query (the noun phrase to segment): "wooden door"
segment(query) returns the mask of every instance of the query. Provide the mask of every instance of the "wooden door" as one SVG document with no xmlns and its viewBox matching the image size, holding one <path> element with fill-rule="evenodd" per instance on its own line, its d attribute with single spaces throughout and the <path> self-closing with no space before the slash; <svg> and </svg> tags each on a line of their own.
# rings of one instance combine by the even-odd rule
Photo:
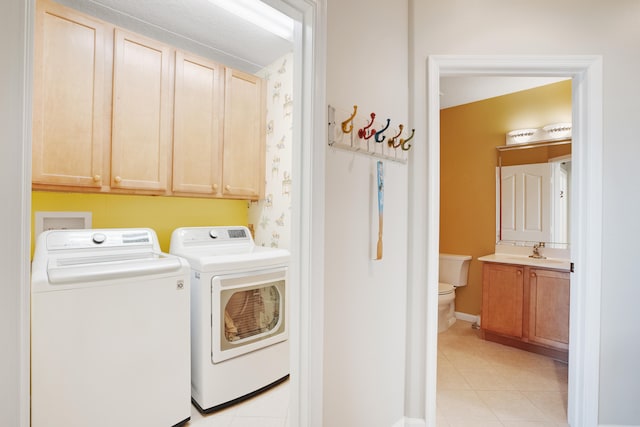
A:
<svg viewBox="0 0 640 427">
<path fill-rule="evenodd" d="M 103 178 L 103 152 L 108 138 L 102 125 L 105 99 L 105 24 L 48 1 L 37 1 L 35 27 L 34 84 L 33 109 L 33 137 L 32 178 L 34 184 L 88 187 L 101 187 Z"/>
<path fill-rule="evenodd" d="M 163 192 L 167 190 L 169 158 L 171 139 L 172 98 L 170 92 L 170 47 L 127 31 L 116 29 L 114 47 L 113 105 L 112 132 L 111 189 L 150 190 L 154 192 Z"/>
<path fill-rule="evenodd" d="M 232 69 L 226 67 L 225 73 L 224 147 L 223 152 L 223 195 L 227 197 L 257 199 L 263 196 L 265 176 L 265 131 L 266 127 L 265 118 L 266 101 L 263 82 L 258 77 Z"/>
<path fill-rule="evenodd" d="M 531 268 L 529 275 L 530 300 L 529 305 L 529 341 L 535 342 L 564 350 L 568 349 L 569 337 L 570 278 L 567 272 Z"/>
<path fill-rule="evenodd" d="M 173 192 L 218 195 L 221 189 L 222 155 L 222 124 L 220 119 L 224 100 L 221 79 L 223 75 L 222 67 L 215 62 L 186 53 L 177 50 L 176 54 L 175 81 L 173 160 Z"/>
<path fill-rule="evenodd" d="M 489 263 L 483 263 L 483 292 L 481 324 L 483 329 L 488 331 L 513 337 L 521 338 L 523 333 L 523 299 L 524 293 L 523 266 Z"/>
</svg>

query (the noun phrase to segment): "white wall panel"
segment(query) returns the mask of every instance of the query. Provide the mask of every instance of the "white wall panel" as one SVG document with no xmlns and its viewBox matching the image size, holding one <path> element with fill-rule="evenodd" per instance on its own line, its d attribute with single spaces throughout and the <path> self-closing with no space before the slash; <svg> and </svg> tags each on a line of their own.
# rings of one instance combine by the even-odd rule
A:
<svg viewBox="0 0 640 427">
<path fill-rule="evenodd" d="M 364 155 L 327 148 L 326 166 L 325 257 L 324 426 L 387 427 L 395 424 L 404 414 L 405 321 L 406 301 L 407 165 L 384 160 L 385 176 L 383 246 L 383 260 L 373 261 L 371 255 L 371 221 L 378 221 L 371 212 L 377 200 L 371 190 L 372 169 L 376 159 Z M 408 93 L 407 88 L 407 1 L 328 0 L 327 102 L 339 110 L 351 111 L 354 104 L 358 105 L 358 119 L 367 121 L 371 112 L 377 113 L 376 121 L 383 125 L 389 117 L 393 124 L 403 123 L 407 126 Z"/>
</svg>

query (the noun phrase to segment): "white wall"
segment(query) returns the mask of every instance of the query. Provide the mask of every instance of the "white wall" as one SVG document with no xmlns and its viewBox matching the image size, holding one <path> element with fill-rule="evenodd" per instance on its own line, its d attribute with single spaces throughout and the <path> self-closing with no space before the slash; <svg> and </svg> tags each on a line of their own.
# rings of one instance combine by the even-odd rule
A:
<svg viewBox="0 0 640 427">
<path fill-rule="evenodd" d="M 404 414 L 405 319 L 406 299 L 407 165 L 385 161 L 384 254 L 382 261 L 372 261 L 370 254 L 370 212 L 372 202 L 370 176 L 374 158 L 327 148 L 326 166 L 325 269 L 324 380 L 324 401 L 323 422 L 324 426 L 388 427 L 401 420 Z M 339 109 L 351 112 L 353 104 L 358 104 L 358 118 L 366 120 L 371 112 L 376 112 L 378 121 L 386 124 L 386 117 L 391 118 L 392 124 L 407 123 L 408 96 L 407 83 L 407 2 L 394 0 L 328 0 L 327 21 L 327 102 Z"/>
<path fill-rule="evenodd" d="M 25 276 L 25 264 L 29 254 L 24 250 L 27 243 L 23 238 L 20 222 L 25 213 L 25 192 L 21 184 L 23 172 L 22 168 L 24 128 L 25 119 L 24 115 L 25 41 L 25 0 L 4 0 L 0 17 L 0 52 L 2 52 L 2 65 L 0 69 L 0 183 L 0 198 L 4 206 L 0 209 L 0 271 L 2 275 L 2 282 L 0 286 L 0 343 L 2 347 L 0 351 L 0 426 L 19 426 L 21 421 L 26 421 L 27 411 L 20 401 L 20 395 L 25 396 L 25 391 L 21 386 L 21 375 L 28 364 L 28 355 L 21 354 L 21 316 L 20 308 L 22 287 Z"/>
<path fill-rule="evenodd" d="M 496 54 L 567 55 L 594 54 L 603 56 L 604 80 L 603 229 L 603 259 L 601 331 L 590 331 L 586 333 L 601 333 L 600 404 L 600 424 L 640 425 L 640 406 L 636 404 L 640 391 L 640 370 L 636 367 L 640 356 L 640 323 L 632 316 L 640 302 L 640 291 L 636 271 L 637 242 L 640 235 L 640 192 L 637 187 L 640 177 L 636 164 L 640 154 L 640 122 L 637 118 L 640 83 L 637 77 L 640 73 L 640 2 L 633 0 L 603 2 L 595 0 L 558 2 L 549 0 L 533 2 L 506 3 L 500 0 L 443 2 L 432 1 L 412 1 L 412 20 L 414 49 L 412 53 L 413 91 L 416 95 L 412 107 L 417 129 L 426 126 L 426 58 L 434 54 Z M 409 406 L 408 415 L 420 416 L 423 409 L 418 400 Z M 425 144 L 424 133 L 415 145 Z M 413 343 L 418 349 L 424 343 Z M 420 337 L 425 334 L 417 333 L 413 337 Z"/>
</svg>

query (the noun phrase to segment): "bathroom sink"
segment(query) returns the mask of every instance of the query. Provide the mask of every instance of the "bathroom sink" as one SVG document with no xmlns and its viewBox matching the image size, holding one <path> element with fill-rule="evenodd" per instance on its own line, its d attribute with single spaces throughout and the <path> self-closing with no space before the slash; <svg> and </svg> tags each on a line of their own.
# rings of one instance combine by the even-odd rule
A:
<svg viewBox="0 0 640 427">
<path fill-rule="evenodd" d="M 552 258 L 534 258 L 524 255 L 515 255 L 500 253 L 496 253 L 491 255 L 480 257 L 479 260 L 482 261 L 524 265 L 562 269 L 569 270 L 570 266 L 570 262 L 568 259 Z"/>
</svg>

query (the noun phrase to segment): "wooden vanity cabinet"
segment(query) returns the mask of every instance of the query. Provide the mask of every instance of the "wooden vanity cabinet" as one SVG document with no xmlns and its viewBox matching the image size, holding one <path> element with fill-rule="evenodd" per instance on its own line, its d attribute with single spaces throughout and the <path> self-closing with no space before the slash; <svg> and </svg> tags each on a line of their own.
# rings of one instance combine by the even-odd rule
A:
<svg viewBox="0 0 640 427">
<path fill-rule="evenodd" d="M 483 266 L 483 294 L 481 324 L 483 338 L 492 341 L 543 354 L 564 361 L 568 360 L 570 289 L 570 281 L 569 272 L 551 269 L 520 265 L 485 262 Z"/>
<path fill-rule="evenodd" d="M 522 338 L 524 282 L 523 277 L 523 267 L 504 264 L 484 264 L 483 269 L 483 292 L 482 327 L 487 330 L 509 336 Z"/>
<path fill-rule="evenodd" d="M 560 349 L 568 350 L 569 336 L 570 279 L 569 273 L 565 272 L 534 268 L 529 268 L 529 308 L 528 341 Z"/>
</svg>

